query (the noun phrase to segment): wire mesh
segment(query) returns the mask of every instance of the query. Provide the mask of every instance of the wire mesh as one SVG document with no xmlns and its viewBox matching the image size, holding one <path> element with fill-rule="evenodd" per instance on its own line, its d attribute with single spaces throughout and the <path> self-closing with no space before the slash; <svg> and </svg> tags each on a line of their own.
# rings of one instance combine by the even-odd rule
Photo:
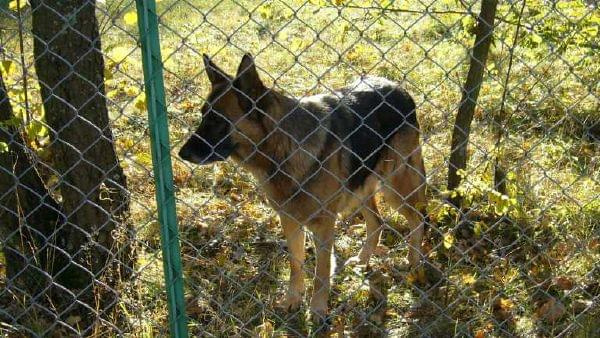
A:
<svg viewBox="0 0 600 338">
<path fill-rule="evenodd" d="M 189 334 L 195 336 L 267 336 L 327 334 L 342 336 L 599 336 L 600 270 L 599 98 L 598 27 L 600 16 L 596 1 L 497 1 L 432 0 L 388 1 L 346 0 L 240 1 L 156 0 L 157 5 L 182 258 Z M 0 125 L 0 334 L 41 336 L 110 335 L 162 336 L 169 333 L 167 306 L 142 67 L 138 20 L 134 0 L 11 1 L 0 10 L 1 76 Z M 464 169 L 449 159 L 457 112 L 468 100 L 474 100 L 472 122 L 458 127 L 467 137 Z M 484 23 L 481 2 L 495 8 L 489 51 L 483 60 L 476 51 Z M 466 92 L 468 77 L 475 64 L 483 68 L 482 81 Z M 448 167 L 455 169 L 461 184 L 448 190 Z M 419 230 L 420 219 L 427 225 L 423 240 L 410 240 Z M 420 247 L 417 257 L 409 265 L 409 252 Z M 396 93 L 412 97 L 397 104 Z"/>
</svg>

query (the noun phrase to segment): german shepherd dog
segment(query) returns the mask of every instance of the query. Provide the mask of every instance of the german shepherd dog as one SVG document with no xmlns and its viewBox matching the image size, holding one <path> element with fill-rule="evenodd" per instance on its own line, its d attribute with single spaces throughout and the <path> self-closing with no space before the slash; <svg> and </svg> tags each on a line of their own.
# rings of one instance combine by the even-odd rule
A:
<svg viewBox="0 0 600 338">
<path fill-rule="evenodd" d="M 396 82 L 376 77 L 364 77 L 347 87 L 331 93 L 296 99 L 265 86 L 259 77 L 252 55 L 246 54 L 241 61 L 235 78 L 228 75 L 204 55 L 203 59 L 212 88 L 206 103 L 202 108 L 200 126 L 178 152 L 181 159 L 198 164 L 208 164 L 231 158 L 252 173 L 263 189 L 272 207 L 278 212 L 290 254 L 291 272 L 288 290 L 280 306 L 288 310 L 301 306 L 304 289 L 305 227 L 313 233 L 316 255 L 313 293 L 310 305 L 313 314 L 323 318 L 327 312 L 331 272 L 331 258 L 334 239 L 334 223 L 339 214 L 348 210 L 360 210 L 366 222 L 367 238 L 358 255 L 351 260 L 366 264 L 379 243 L 383 223 L 378 211 L 374 195 L 378 192 L 382 192 L 386 202 L 406 218 L 411 228 L 409 243 L 409 264 L 414 267 L 421 260 L 421 244 L 424 230 L 425 170 L 422 158 L 414 100 Z"/>
</svg>

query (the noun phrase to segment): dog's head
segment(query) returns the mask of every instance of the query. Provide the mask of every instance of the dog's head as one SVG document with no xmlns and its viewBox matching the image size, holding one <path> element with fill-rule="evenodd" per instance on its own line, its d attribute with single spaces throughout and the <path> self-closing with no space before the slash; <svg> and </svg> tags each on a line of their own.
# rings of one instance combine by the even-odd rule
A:
<svg viewBox="0 0 600 338">
<path fill-rule="evenodd" d="M 203 56 L 205 68 L 211 84 L 211 90 L 206 101 L 201 110 L 201 116 L 200 125 L 179 151 L 179 156 L 186 161 L 198 164 L 208 164 L 227 159 L 231 155 L 235 153 L 237 148 L 255 144 L 265 136 L 260 121 L 265 113 L 267 102 L 272 95 L 259 78 L 253 58 L 247 53 L 242 59 L 235 78 L 231 77 L 213 63 L 207 55 Z"/>
</svg>

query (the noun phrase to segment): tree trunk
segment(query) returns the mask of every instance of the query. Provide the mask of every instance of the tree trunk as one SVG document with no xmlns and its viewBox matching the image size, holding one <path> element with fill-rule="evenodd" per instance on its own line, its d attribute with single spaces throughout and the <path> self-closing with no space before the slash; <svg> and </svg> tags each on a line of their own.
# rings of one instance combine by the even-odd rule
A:
<svg viewBox="0 0 600 338">
<path fill-rule="evenodd" d="M 523 0 L 522 3 L 512 44 L 510 48 L 510 54 L 506 77 L 504 83 L 504 87 L 500 109 L 498 113 L 494 115 L 494 123 L 493 127 L 495 136 L 495 150 L 494 154 L 495 158 L 494 163 L 494 189 L 504 195 L 508 195 L 506 180 L 507 172 L 503 164 L 503 160 L 501 151 L 502 147 L 502 140 L 506 131 L 507 124 L 510 117 L 506 116 L 505 109 L 506 102 L 509 89 L 509 81 L 513 63 L 514 51 L 516 47 L 519 36 L 519 32 L 521 27 L 521 21 L 526 4 L 526 0 Z"/>
<path fill-rule="evenodd" d="M 126 181 L 115 151 L 105 98 L 104 77 L 104 63 L 95 11 L 95 0 L 31 0 L 35 65 L 52 142 L 50 149 L 53 157 L 53 168 L 60 177 L 58 186 L 67 223 L 61 231 L 65 234 L 65 251 L 71 255 L 71 262 L 58 273 L 57 278 L 62 286 L 70 290 L 71 301 L 83 302 L 82 307 L 95 318 L 107 315 L 117 296 L 116 286 L 121 278 L 130 274 L 132 270 L 132 253 L 130 247 L 130 230 L 125 222 L 129 204 Z"/>
<path fill-rule="evenodd" d="M 0 217 L 0 240 L 5 258 L 7 288 L 22 306 L 13 308 L 12 318 L 23 318 L 37 310 L 32 304 L 44 304 L 47 299 L 44 295 L 49 294 L 53 272 L 53 267 L 65 265 L 65 257 L 56 250 L 58 243 L 53 231 L 64 222 L 60 207 L 47 190 L 35 167 L 31 164 L 25 143 L 13 118 L 13 112 L 9 101 L 5 84 L 0 73 L 0 142 L 5 146 L 0 149 Z"/>
<path fill-rule="evenodd" d="M 487 58 L 492 39 L 495 16 L 498 0 L 483 0 L 477 26 L 474 46 L 470 58 L 470 65 L 466 81 L 462 91 L 462 96 L 453 131 L 451 147 L 451 154 L 449 163 L 448 182 L 448 190 L 454 190 L 459 186 L 461 179 L 458 174 L 458 170 L 465 170 L 467 161 L 467 148 L 469 140 L 470 128 L 480 89 L 482 82 Z M 450 200 L 457 208 L 461 201 L 460 195 Z"/>
</svg>

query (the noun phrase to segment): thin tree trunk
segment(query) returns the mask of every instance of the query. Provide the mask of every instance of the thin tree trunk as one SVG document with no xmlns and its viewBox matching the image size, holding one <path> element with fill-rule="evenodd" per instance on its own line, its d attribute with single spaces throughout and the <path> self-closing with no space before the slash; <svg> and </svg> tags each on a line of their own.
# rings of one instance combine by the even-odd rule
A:
<svg viewBox="0 0 600 338">
<path fill-rule="evenodd" d="M 498 0 L 483 0 L 477 26 L 474 46 L 470 58 L 470 65 L 466 81 L 462 91 L 462 98 L 455 122 L 452 136 L 451 151 L 448 176 L 448 190 L 454 190 L 459 186 L 461 179 L 458 174 L 458 170 L 465 170 L 467 161 L 467 149 L 469 140 L 471 124 L 483 78 L 486 62 L 492 39 L 494 23 Z M 450 200 L 457 208 L 461 201 L 460 195 Z"/>
<path fill-rule="evenodd" d="M 509 51 L 510 55 L 504 86 L 500 110 L 494 117 L 495 150 L 494 171 L 494 189 L 495 189 L 502 194 L 507 195 L 506 174 L 508 173 L 503 165 L 503 159 L 500 151 L 502 146 L 502 140 L 506 131 L 507 124 L 510 119 L 510 116 L 506 116 L 505 109 L 506 101 L 509 90 L 509 81 L 513 63 L 514 50 L 516 48 L 521 26 L 521 21 L 526 4 L 526 0 L 523 0 L 522 3 L 512 44 Z"/>
<path fill-rule="evenodd" d="M 35 64 L 52 142 L 50 149 L 54 160 L 54 168 L 60 177 L 58 188 L 62 199 L 62 206 L 68 221 L 62 231 L 66 234 L 65 249 L 71 256 L 71 262 L 60 271 L 57 277 L 61 284 L 76 295 L 79 290 L 85 290 L 83 294 L 71 300 L 86 303 L 82 307 L 95 318 L 104 317 L 114 305 L 117 294 L 116 287 L 120 279 L 132 271 L 132 255 L 130 246 L 130 231 L 125 220 L 128 210 L 129 203 L 125 177 L 115 152 L 112 132 L 110 128 L 104 88 L 104 66 L 94 0 L 31 0 Z"/>
</svg>

